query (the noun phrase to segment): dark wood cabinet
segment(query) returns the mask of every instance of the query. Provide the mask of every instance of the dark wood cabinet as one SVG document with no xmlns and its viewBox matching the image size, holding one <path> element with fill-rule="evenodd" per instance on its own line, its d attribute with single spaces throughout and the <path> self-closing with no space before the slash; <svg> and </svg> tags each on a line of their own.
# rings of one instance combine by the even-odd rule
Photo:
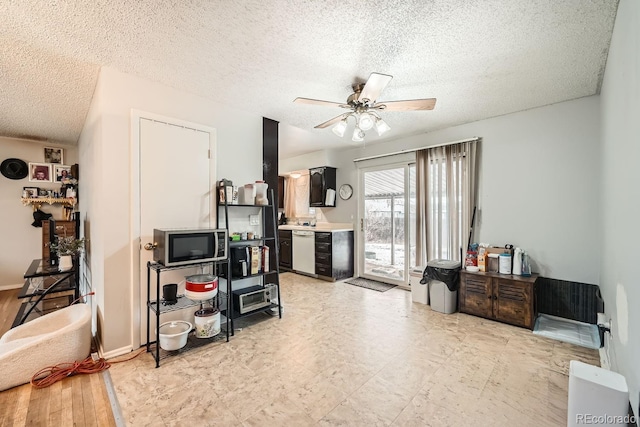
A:
<svg viewBox="0 0 640 427">
<path fill-rule="evenodd" d="M 352 277 L 354 273 L 354 256 L 353 252 L 354 244 L 354 238 L 353 231 L 337 231 L 333 232 L 315 232 L 315 273 L 320 279 L 339 280 Z"/>
<path fill-rule="evenodd" d="M 279 251 L 279 258 L 280 268 L 288 269 L 292 269 L 292 232 L 289 230 L 278 230 L 278 238 L 280 250 Z"/>
<path fill-rule="evenodd" d="M 335 201 L 337 196 L 336 191 L 336 168 L 330 167 L 319 167 L 317 168 L 309 169 L 310 179 L 309 203 L 310 207 L 335 207 Z M 327 204 L 327 190 L 332 190 L 334 193 L 332 203 Z"/>
<path fill-rule="evenodd" d="M 461 273 L 459 299 L 459 308 L 461 312 L 488 318 L 515 325 L 533 329 L 536 315 L 535 292 L 535 287 L 538 276 L 534 274 L 530 277 L 483 272 L 470 272 L 463 270 Z"/>
<path fill-rule="evenodd" d="M 79 222 L 75 221 L 71 221 L 55 220 L 55 235 L 61 237 L 77 237 L 79 230 Z M 42 223 L 42 260 L 50 260 L 50 249 L 48 245 L 50 241 L 50 231 L 49 220 L 44 220 Z"/>
</svg>

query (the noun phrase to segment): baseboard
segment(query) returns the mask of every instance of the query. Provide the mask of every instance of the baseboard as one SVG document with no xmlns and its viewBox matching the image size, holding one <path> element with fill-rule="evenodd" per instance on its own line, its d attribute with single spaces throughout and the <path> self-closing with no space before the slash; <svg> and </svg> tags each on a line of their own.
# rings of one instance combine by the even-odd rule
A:
<svg viewBox="0 0 640 427">
<path fill-rule="evenodd" d="M 101 358 L 107 359 L 107 360 L 112 358 L 130 353 L 134 349 L 130 345 L 106 352 L 104 350 L 102 346 L 102 343 L 99 343 L 99 354 Z"/>
<path fill-rule="evenodd" d="M 10 290 L 22 288 L 23 284 L 16 284 L 14 285 L 0 285 L 0 291 Z"/>
</svg>

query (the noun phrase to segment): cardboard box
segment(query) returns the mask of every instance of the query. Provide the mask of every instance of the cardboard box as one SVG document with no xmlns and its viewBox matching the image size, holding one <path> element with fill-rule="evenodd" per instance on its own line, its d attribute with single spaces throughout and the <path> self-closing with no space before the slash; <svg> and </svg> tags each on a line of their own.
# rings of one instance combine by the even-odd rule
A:
<svg viewBox="0 0 640 427">
<path fill-rule="evenodd" d="M 251 269 L 250 274 L 252 275 L 259 274 L 261 262 L 261 248 L 257 246 L 252 246 L 254 247 L 250 247 L 250 261 Z"/>
</svg>

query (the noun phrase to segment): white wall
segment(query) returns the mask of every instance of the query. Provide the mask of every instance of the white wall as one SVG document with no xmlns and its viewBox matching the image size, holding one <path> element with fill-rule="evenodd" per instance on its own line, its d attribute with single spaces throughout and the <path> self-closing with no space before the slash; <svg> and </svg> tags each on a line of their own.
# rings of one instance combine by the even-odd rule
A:
<svg viewBox="0 0 640 427">
<path fill-rule="evenodd" d="M 597 284 L 599 274 L 598 215 L 599 155 L 599 97 L 594 96 L 466 124 L 426 134 L 342 152 L 331 152 L 328 156 L 330 164 L 338 168 L 338 186 L 348 182 L 356 189 L 357 172 L 353 159 L 460 140 L 477 136 L 482 138 L 479 171 L 480 175 L 478 211 L 474 240 L 501 245 L 509 243 L 525 248 L 532 256 L 534 270 L 547 277 Z M 338 200 L 336 208 L 323 210 L 328 219 L 335 222 L 352 222 L 357 212 L 357 197 L 347 201 Z"/>
<path fill-rule="evenodd" d="M 602 215 L 600 229 L 602 233 L 601 270 L 600 286 L 605 302 L 605 311 L 613 320 L 612 332 L 613 340 L 610 350 L 611 368 L 625 375 L 630 391 L 630 397 L 636 416 L 640 415 L 639 407 L 640 377 L 640 337 L 638 333 L 640 322 L 640 287 L 638 283 L 638 251 L 636 246 L 640 238 L 638 223 L 640 216 L 640 145 L 639 141 L 640 127 L 640 2 L 633 0 L 620 0 L 601 92 L 602 132 L 601 166 L 602 170 L 601 205 Z"/>
<path fill-rule="evenodd" d="M 24 282 L 23 275 L 33 259 L 42 258 L 42 228 L 33 227 L 33 208 L 29 206 L 23 206 L 20 200 L 22 193 L 23 187 L 38 187 L 56 191 L 60 190 L 60 184 L 29 182 L 28 176 L 20 180 L 12 180 L 0 175 L 0 222 L 3 226 L 2 239 L 5 243 L 0 247 L 0 290 L 21 287 Z M 8 158 L 18 158 L 28 163 L 33 162 L 44 163 L 44 147 L 63 147 L 63 160 L 66 165 L 78 163 L 77 148 L 26 140 L 0 137 L 0 162 Z M 53 205 L 43 204 L 41 211 L 53 214 L 53 219 L 62 219 L 62 205 Z"/>
<path fill-rule="evenodd" d="M 131 187 L 135 181 L 131 174 L 130 113 L 134 109 L 214 127 L 217 131 L 217 178 L 225 177 L 239 183 L 253 182 L 262 178 L 262 117 L 246 114 L 212 102 L 206 99 L 107 68 L 102 68 L 96 92 L 80 143 L 80 150 L 91 163 L 85 167 L 95 167 L 92 192 L 86 198 L 87 217 L 92 234 L 99 235 L 92 243 L 91 274 L 94 289 L 103 294 L 99 332 L 104 352 L 116 352 L 131 346 L 131 315 L 132 293 L 138 289 L 138 266 L 133 263 L 139 239 L 131 232 L 135 200 L 131 200 Z M 183 207 L 171 206 L 169 201 L 168 208 L 179 209 Z"/>
</svg>

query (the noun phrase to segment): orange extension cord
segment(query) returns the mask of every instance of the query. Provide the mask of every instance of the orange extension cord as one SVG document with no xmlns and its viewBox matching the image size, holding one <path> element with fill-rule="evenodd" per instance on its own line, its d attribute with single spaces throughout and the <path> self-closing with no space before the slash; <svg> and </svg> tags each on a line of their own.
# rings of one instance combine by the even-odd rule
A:
<svg viewBox="0 0 640 427">
<path fill-rule="evenodd" d="M 124 359 L 113 360 L 109 362 L 103 358 L 95 360 L 90 356 L 80 362 L 64 363 L 49 367 L 43 369 L 34 374 L 30 382 L 32 386 L 39 389 L 48 387 L 59 381 L 71 376 L 79 374 L 89 374 L 101 372 L 109 368 L 112 363 L 120 363 L 131 360 L 144 352 L 145 348 L 141 348 L 132 355 Z"/>
<path fill-rule="evenodd" d="M 79 374 L 89 374 L 101 372 L 109 368 L 112 363 L 119 363 L 131 360 L 141 354 L 145 348 L 141 348 L 131 356 L 123 359 L 116 359 L 109 362 L 102 358 L 95 360 L 93 356 L 89 356 L 81 362 L 63 363 L 57 365 L 44 368 L 33 375 L 30 382 L 33 387 L 39 389 L 48 387 L 59 381 L 71 376 Z M 78 298 L 74 303 L 88 295 L 92 295 L 95 293 L 91 292 Z"/>
</svg>

